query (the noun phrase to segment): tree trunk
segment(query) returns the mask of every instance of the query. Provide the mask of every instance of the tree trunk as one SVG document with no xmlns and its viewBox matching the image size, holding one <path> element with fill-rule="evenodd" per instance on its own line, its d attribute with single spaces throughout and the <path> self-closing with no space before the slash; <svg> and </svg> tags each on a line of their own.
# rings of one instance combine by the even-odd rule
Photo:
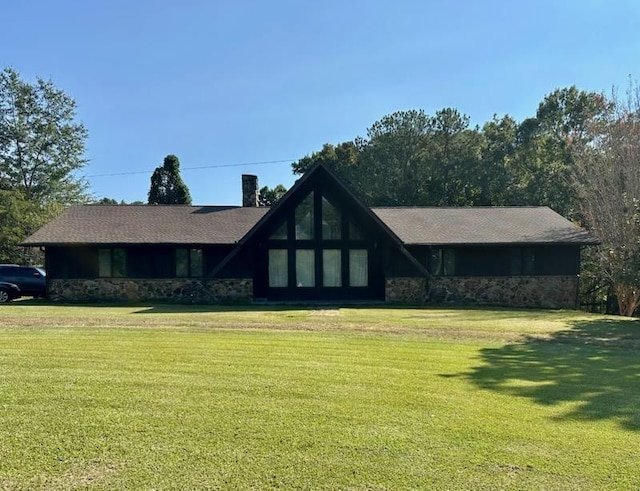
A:
<svg viewBox="0 0 640 491">
<path fill-rule="evenodd" d="M 616 284 L 614 288 L 617 296 L 620 314 L 622 315 L 631 317 L 640 305 L 640 290 L 635 288 L 632 286 L 624 284 Z"/>
</svg>

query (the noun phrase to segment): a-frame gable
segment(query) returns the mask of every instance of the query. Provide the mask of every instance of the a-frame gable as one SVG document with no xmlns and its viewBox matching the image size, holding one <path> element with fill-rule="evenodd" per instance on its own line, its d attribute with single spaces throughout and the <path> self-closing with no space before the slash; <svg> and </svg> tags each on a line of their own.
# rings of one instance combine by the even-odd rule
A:
<svg viewBox="0 0 640 491">
<path fill-rule="evenodd" d="M 276 229 L 291 209 L 296 207 L 310 192 L 320 186 L 349 209 L 352 216 L 357 215 L 362 222 L 360 224 L 386 238 L 414 265 L 419 272 L 425 276 L 429 275 L 424 265 L 419 262 L 407 251 L 399 237 L 350 190 L 340 178 L 322 163 L 318 163 L 306 172 L 287 192 L 245 235 L 237 244 L 236 248 L 213 270 L 212 275 L 216 276 L 242 249 L 258 237 L 264 237 L 268 232 Z"/>
</svg>

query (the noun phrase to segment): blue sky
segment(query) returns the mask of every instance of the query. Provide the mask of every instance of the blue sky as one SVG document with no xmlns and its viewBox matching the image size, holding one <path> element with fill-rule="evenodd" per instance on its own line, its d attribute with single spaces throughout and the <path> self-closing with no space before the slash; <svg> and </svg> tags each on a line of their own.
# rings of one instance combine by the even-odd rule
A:
<svg viewBox="0 0 640 491">
<path fill-rule="evenodd" d="M 196 204 L 241 204 L 241 173 L 258 174 L 260 185 L 293 184 L 290 162 L 321 148 L 323 143 L 337 143 L 364 135 L 373 122 L 396 110 L 422 109 L 430 114 L 447 106 L 469 115 L 473 124 L 482 124 L 496 114 L 509 114 L 518 120 L 534 115 L 538 102 L 554 89 L 574 85 L 581 89 L 609 92 L 614 85 L 624 89 L 630 77 L 640 78 L 640 1 L 498 0 L 349 1 L 137 0 L 27 0 L 3 3 L 3 28 L 0 32 L 0 67 L 13 66 L 25 80 L 47 78 L 78 101 L 78 119 L 90 130 L 84 172 L 94 196 L 146 201 L 151 173 L 170 152 L 180 157 L 183 178 Z"/>
</svg>

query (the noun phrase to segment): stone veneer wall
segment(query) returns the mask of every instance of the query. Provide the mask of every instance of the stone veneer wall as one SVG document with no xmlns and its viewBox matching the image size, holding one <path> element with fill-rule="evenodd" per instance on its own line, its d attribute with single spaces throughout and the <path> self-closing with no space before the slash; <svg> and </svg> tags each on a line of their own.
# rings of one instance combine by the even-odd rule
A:
<svg viewBox="0 0 640 491">
<path fill-rule="evenodd" d="M 430 293 L 429 297 L 432 302 L 440 303 L 488 304 L 521 307 L 531 307 L 573 309 L 577 308 L 578 276 L 518 276 L 516 277 L 443 277 L 433 278 L 430 282 Z"/>
<path fill-rule="evenodd" d="M 506 306 L 575 309 L 577 305 L 578 278 L 574 276 L 519 276 L 515 277 L 443 277 L 431 278 L 428 283 L 426 278 L 399 277 L 386 279 L 385 296 L 387 302 L 419 305 L 427 303 L 445 303 L 499 305 Z"/>
<path fill-rule="evenodd" d="M 100 279 L 54 279 L 48 281 L 48 291 L 50 299 L 54 301 L 138 301 L 155 300 L 170 301 L 178 303 L 213 303 L 236 302 L 251 302 L 253 294 L 253 280 L 248 278 L 232 279 L 144 279 Z"/>
<path fill-rule="evenodd" d="M 390 303 L 415 304 L 424 304 L 427 299 L 427 279 L 423 277 L 393 277 L 386 279 L 385 286 L 385 300 Z"/>
</svg>

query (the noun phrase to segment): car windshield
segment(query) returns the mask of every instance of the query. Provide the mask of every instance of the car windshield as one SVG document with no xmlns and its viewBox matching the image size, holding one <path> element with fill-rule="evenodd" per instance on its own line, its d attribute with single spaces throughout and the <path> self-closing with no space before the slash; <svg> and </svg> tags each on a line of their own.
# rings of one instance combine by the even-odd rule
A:
<svg viewBox="0 0 640 491">
<path fill-rule="evenodd" d="M 34 268 L 44 277 L 46 277 L 46 271 L 43 269 L 38 267 Z"/>
</svg>

